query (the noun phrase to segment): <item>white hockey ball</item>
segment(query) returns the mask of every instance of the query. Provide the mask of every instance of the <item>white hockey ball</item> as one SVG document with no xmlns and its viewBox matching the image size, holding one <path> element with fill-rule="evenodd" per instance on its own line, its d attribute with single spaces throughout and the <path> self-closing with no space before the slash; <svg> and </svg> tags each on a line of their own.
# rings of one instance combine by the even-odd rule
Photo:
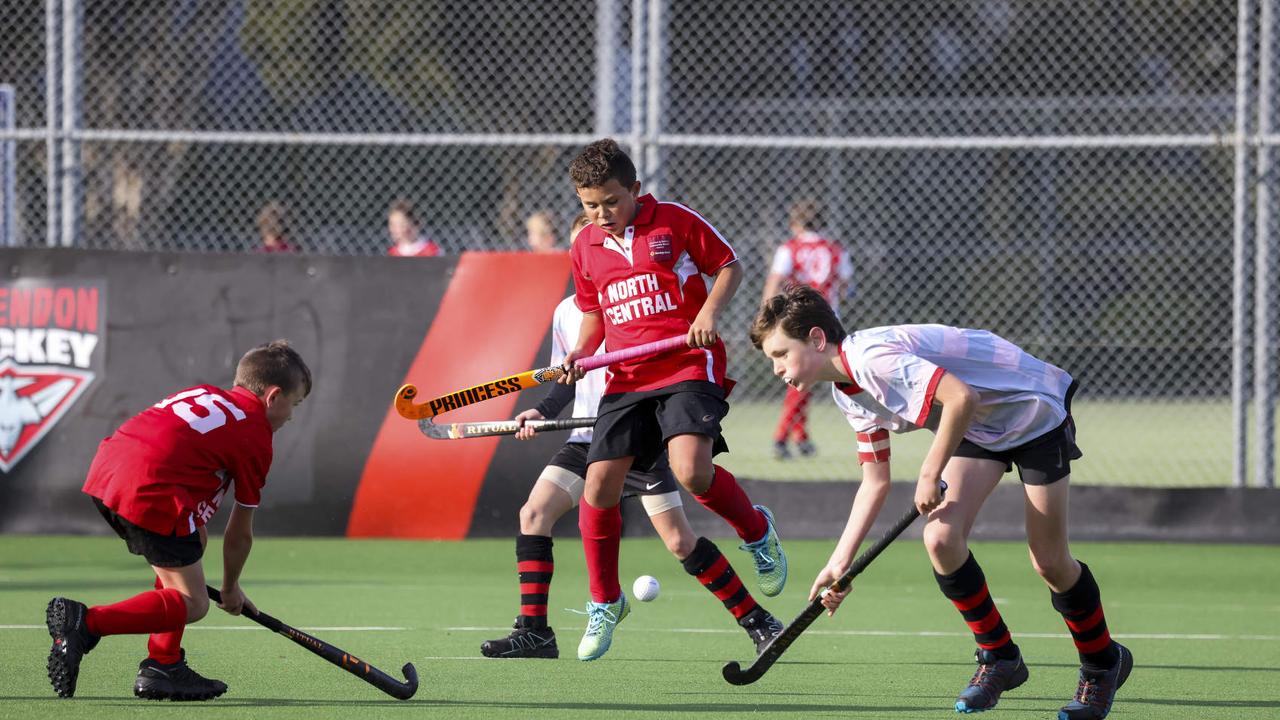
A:
<svg viewBox="0 0 1280 720">
<path fill-rule="evenodd" d="M 638 600 L 644 602 L 652 601 L 658 597 L 660 588 L 659 582 L 655 577 L 648 575 L 642 575 L 635 580 L 633 584 L 633 596 Z"/>
</svg>

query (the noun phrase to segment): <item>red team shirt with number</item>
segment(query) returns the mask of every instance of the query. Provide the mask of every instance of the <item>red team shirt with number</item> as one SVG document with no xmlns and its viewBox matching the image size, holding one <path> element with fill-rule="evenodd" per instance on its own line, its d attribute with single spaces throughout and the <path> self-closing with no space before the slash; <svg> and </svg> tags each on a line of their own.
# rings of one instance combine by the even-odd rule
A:
<svg viewBox="0 0 1280 720">
<path fill-rule="evenodd" d="M 205 525 L 217 510 L 229 487 L 234 489 L 235 502 L 248 507 L 257 507 L 272 459 L 272 433 L 263 402 L 253 393 L 239 386 L 229 391 L 203 384 L 175 394 L 125 422 L 115 433 L 101 442 L 82 491 L 101 500 L 110 509 L 134 524 L 162 535 L 188 535 Z"/>
<path fill-rule="evenodd" d="M 776 250 L 770 272 L 784 277 L 791 281 L 808 285 L 821 293 L 831 306 L 838 311 L 840 298 L 837 292 L 837 283 L 846 283 L 852 278 L 853 270 L 848 253 L 835 241 L 812 232 L 805 232 L 790 239 Z"/>
<path fill-rule="evenodd" d="M 651 195 L 639 197 L 637 215 L 626 232 L 631 248 L 593 224 L 581 230 L 571 249 L 575 287 L 575 303 L 585 313 L 600 312 L 604 324 L 606 349 L 610 351 L 686 334 L 709 295 L 704 275 L 710 276 L 737 259 L 735 252 L 719 232 L 697 213 L 677 203 L 659 202 Z M 606 393 L 658 390 L 680 382 L 702 380 L 725 386 L 726 355 L 723 342 L 718 339 L 712 346 L 665 353 L 654 357 L 615 364 L 607 372 Z"/>
</svg>

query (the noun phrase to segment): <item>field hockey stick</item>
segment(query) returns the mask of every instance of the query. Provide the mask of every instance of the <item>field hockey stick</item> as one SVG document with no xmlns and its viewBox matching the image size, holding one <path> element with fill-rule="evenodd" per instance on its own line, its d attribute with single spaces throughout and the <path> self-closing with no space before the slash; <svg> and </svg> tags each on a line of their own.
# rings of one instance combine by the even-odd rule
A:
<svg viewBox="0 0 1280 720">
<path fill-rule="evenodd" d="M 843 575 L 819 594 L 801 613 L 764 647 L 753 663 L 743 671 L 738 661 L 731 661 L 722 667 L 722 675 L 727 682 L 736 685 L 752 684 L 765 674 L 779 658 L 825 609 L 821 599 L 829 592 L 840 592 L 846 589 L 855 577 L 860 573 L 920 515 L 913 502 L 911 509 L 897 520 L 872 547 L 860 555 Z M 941 483 L 941 487 L 944 493 L 947 484 Z"/>
<path fill-rule="evenodd" d="M 395 408 L 402 417 L 413 420 L 420 420 L 496 397 L 557 380 L 566 374 L 563 366 L 549 366 L 498 379 L 441 396 L 419 404 L 413 402 L 419 392 L 414 384 L 407 384 L 401 387 L 395 396 Z M 688 346 L 684 335 L 576 360 L 576 366 L 586 371 L 594 370 L 612 364 Z"/>
<path fill-rule="evenodd" d="M 429 438 L 452 440 L 495 436 L 514 435 L 522 426 L 515 420 L 485 422 L 463 422 L 448 424 L 435 424 L 431 418 L 422 418 L 418 423 L 420 431 Z M 531 428 L 536 432 L 542 432 L 590 427 L 594 425 L 596 418 L 574 418 L 550 420 L 526 420 L 523 426 Z"/>
<path fill-rule="evenodd" d="M 290 626 L 265 613 L 245 607 L 242 612 L 244 616 L 276 633 L 284 636 L 331 663 L 345 670 L 397 699 L 406 700 L 412 697 L 418 688 L 419 681 L 416 669 L 412 663 L 407 663 L 401 668 L 407 682 L 402 682 L 364 661 L 324 641 Z M 221 604 L 220 592 L 206 585 L 210 599 Z"/>
</svg>

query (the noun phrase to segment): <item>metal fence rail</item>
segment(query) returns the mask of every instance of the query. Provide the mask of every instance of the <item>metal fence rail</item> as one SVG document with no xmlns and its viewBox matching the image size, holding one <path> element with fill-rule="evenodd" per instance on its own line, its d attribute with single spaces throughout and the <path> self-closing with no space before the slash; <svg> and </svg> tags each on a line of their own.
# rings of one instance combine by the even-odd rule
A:
<svg viewBox="0 0 1280 720">
<path fill-rule="evenodd" d="M 0 86 L 12 87 L 12 130 L 0 123 L 9 245 L 230 252 L 257 250 L 259 212 L 274 203 L 293 249 L 310 254 L 382 254 L 388 250 L 387 209 L 399 197 L 416 203 L 423 232 L 447 251 L 523 249 L 526 217 L 546 209 L 563 236 L 577 206 L 564 169 L 582 144 L 609 134 L 630 147 L 647 189 L 697 208 L 733 242 L 749 272 L 726 320 L 742 399 L 766 447 L 780 389 L 744 338 L 775 247 L 788 237 L 787 209 L 798 200 L 814 199 L 824 210 L 824 230 L 852 253 L 856 291 L 844 302 L 848 326 L 927 321 L 987 327 L 1074 372 L 1117 449 L 1090 453 L 1090 474 L 1120 482 L 1133 468 L 1116 455 L 1191 438 L 1214 450 L 1153 470 L 1161 484 L 1275 485 L 1277 349 L 1276 104 L 1277 0 L 1088 3 L 973 0 L 927 3 L 600 0 L 590 3 L 334 0 L 127 3 L 74 0 L 0 0 Z M 822 475 L 818 461 L 795 459 L 786 469 L 797 477 Z"/>
</svg>

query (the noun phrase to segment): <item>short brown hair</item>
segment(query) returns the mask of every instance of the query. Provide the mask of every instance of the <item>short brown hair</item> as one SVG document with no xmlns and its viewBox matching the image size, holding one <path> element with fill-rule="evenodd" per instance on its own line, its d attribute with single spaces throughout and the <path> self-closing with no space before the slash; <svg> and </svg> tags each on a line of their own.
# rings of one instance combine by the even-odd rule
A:
<svg viewBox="0 0 1280 720">
<path fill-rule="evenodd" d="M 280 339 L 252 348 L 238 362 L 233 385 L 245 388 L 261 396 L 270 386 L 277 386 L 288 394 L 302 388 L 304 397 L 310 394 L 312 387 L 311 372 L 297 351 L 290 346 L 287 340 Z"/>
<path fill-rule="evenodd" d="M 611 179 L 615 179 L 626 188 L 631 188 L 636 181 L 636 170 L 632 161 L 613 139 L 607 138 L 589 144 L 569 165 L 569 174 L 576 188 L 589 188 L 602 187 Z"/>
<path fill-rule="evenodd" d="M 820 205 L 817 201 L 810 199 L 803 199 L 796 202 L 790 207 L 788 215 L 789 225 L 798 226 L 806 230 L 811 231 L 818 229 L 822 222 L 822 210 Z"/>
<path fill-rule="evenodd" d="M 416 226 L 420 224 L 414 205 L 410 200 L 404 198 L 400 198 L 393 201 L 389 207 L 388 212 L 388 216 L 395 213 L 399 213 L 405 216 L 412 224 Z"/>
<path fill-rule="evenodd" d="M 781 327 L 785 335 L 793 339 L 806 339 L 811 328 L 817 327 L 823 330 L 828 341 L 840 343 L 847 334 L 841 322 L 831 307 L 820 293 L 808 285 L 796 283 L 784 287 L 783 292 L 765 300 L 757 311 L 750 333 L 750 338 L 756 349 L 761 349 L 763 340 L 777 327 Z"/>
<path fill-rule="evenodd" d="M 288 234 L 288 212 L 284 205 L 274 200 L 264 205 L 260 210 L 257 216 L 256 221 L 260 235 L 268 237 L 285 238 Z"/>
</svg>

